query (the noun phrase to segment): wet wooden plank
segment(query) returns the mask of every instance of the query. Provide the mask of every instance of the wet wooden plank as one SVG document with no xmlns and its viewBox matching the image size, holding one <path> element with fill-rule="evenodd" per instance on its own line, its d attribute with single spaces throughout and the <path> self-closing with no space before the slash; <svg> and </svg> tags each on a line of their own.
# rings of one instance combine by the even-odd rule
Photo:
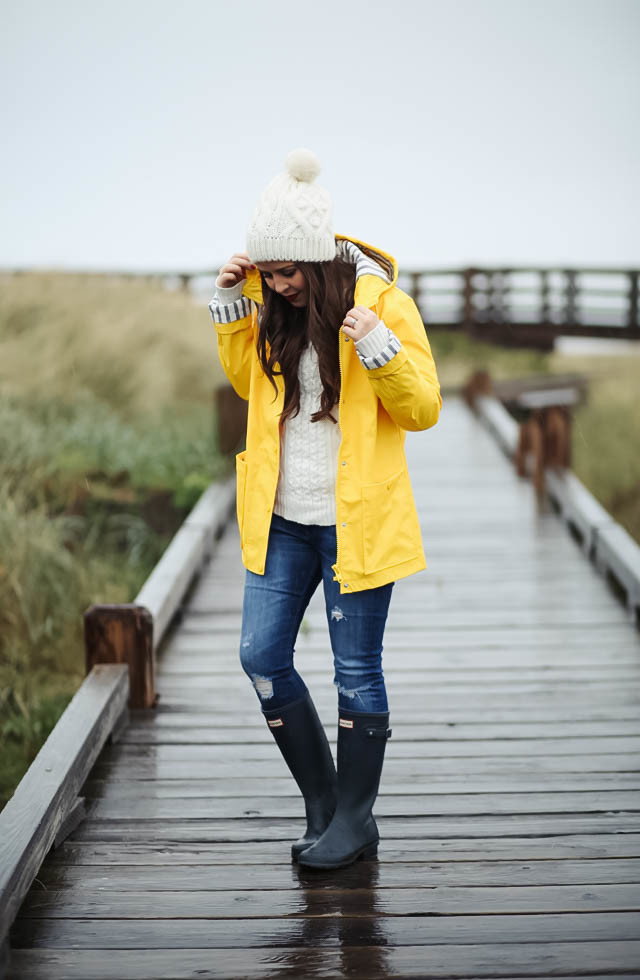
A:
<svg viewBox="0 0 640 980">
<path fill-rule="evenodd" d="M 640 909 L 640 884 L 547 885 L 543 887 L 533 886 L 468 887 L 428 884 L 418 888 L 410 886 L 377 890 L 373 902 L 371 894 L 372 880 L 363 888 L 317 887 L 315 876 L 300 887 L 262 892 L 255 887 L 243 890 L 189 890 L 188 895 L 189 919 L 227 920 L 272 918 L 352 916 L 374 918 L 410 916 L 415 917 L 431 916 L 508 915 L 585 912 L 591 914 L 599 912 L 626 913 Z M 110 886 L 107 894 L 104 884 L 100 889 L 32 891 L 25 902 L 21 914 L 23 918 L 69 919 L 75 917 L 98 920 L 111 919 L 180 920 L 185 915 L 185 892 L 178 887 L 154 892 L 152 904 L 148 903 L 148 893 L 144 890 L 120 891 Z"/>
<path fill-rule="evenodd" d="M 545 721 L 522 721 L 518 723 L 477 721 L 437 721 L 419 718 L 417 711 L 413 718 L 404 715 L 394 723 L 394 731 L 404 739 L 417 740 L 453 740 L 467 741 L 497 739 L 517 740 L 540 737 L 585 737 L 603 739 L 613 736 L 640 736 L 640 718 L 596 720 L 549 719 Z M 257 713 L 240 723 L 232 710 L 225 715 L 217 714 L 215 728 L 211 728 L 211 715 L 166 714 L 130 722 L 119 741 L 129 744 L 158 743 L 189 738 L 199 744 L 215 743 L 220 729 L 244 731 L 249 728 L 264 732 L 264 719 Z"/>
<path fill-rule="evenodd" d="M 538 874 L 536 862 L 542 862 L 542 868 L 551 867 L 554 860 L 563 863 L 574 859 L 588 870 L 594 860 L 609 859 L 617 866 L 621 860 L 640 858 L 640 833 L 602 834 L 591 835 L 574 834 L 570 836 L 483 837 L 480 849 L 477 839 L 453 838 L 434 839 L 430 837 L 381 842 L 378 858 L 378 868 L 384 870 L 395 862 L 409 866 L 428 866 L 431 871 L 444 864 L 454 877 L 459 866 L 472 868 L 487 861 L 499 876 L 502 863 L 528 861 L 533 873 Z M 284 866 L 288 874 L 292 869 L 290 857 L 279 841 L 262 841 L 261 848 L 262 864 L 256 865 L 253 845 L 244 843 L 223 843 L 135 842 L 119 841 L 115 843 L 67 840 L 48 859 L 40 874 L 45 874 L 48 867 L 55 875 L 57 866 L 63 864 L 71 872 L 76 868 L 106 865 L 113 869 L 117 866 L 158 867 L 170 862 L 200 867 L 207 865 L 241 866 L 249 865 L 251 870 Z M 350 869 L 345 869 L 340 876 L 353 874 Z"/>
<path fill-rule="evenodd" d="M 567 626 L 561 631 L 540 626 L 534 631 L 514 625 L 479 628 L 474 624 L 445 629 L 429 622 L 421 632 L 395 630 L 386 632 L 385 651 L 395 650 L 396 661 L 401 662 L 407 656 L 423 651 L 426 657 L 431 653 L 457 651 L 466 651 L 471 655 L 476 651 L 478 661 L 482 660 L 483 652 L 493 650 L 538 652 L 547 657 L 557 651 L 561 663 L 564 649 L 578 653 L 582 649 L 587 659 L 592 655 L 603 654 L 615 660 L 619 642 L 621 653 L 635 650 L 638 646 L 627 624 L 609 625 L 602 629 L 594 628 L 595 635 L 586 635 L 582 626 Z M 170 636 L 162 654 L 163 661 L 168 663 L 183 656 L 210 655 L 237 659 L 239 647 L 239 622 L 235 629 L 224 632 L 217 628 L 213 634 L 196 633 L 186 634 L 179 632 Z M 298 638 L 296 649 L 299 654 L 327 651 L 327 637 L 323 631 L 315 631 Z"/>
<path fill-rule="evenodd" d="M 549 686 L 542 690 L 521 691 L 517 694 L 509 691 L 487 692 L 480 690 L 474 700 L 476 710 L 483 710 L 488 715 L 493 709 L 522 707 L 523 711 L 554 706 L 559 714 L 569 698 L 574 711 L 586 712 L 598 696 L 597 689 L 592 692 L 572 692 L 569 687 L 562 691 Z M 426 715 L 439 709 L 460 710 L 465 700 L 458 694 L 443 692 L 436 694 L 425 687 L 403 695 L 409 709 L 413 710 L 423 704 Z M 201 708 L 203 701 L 210 703 L 214 724 L 217 707 L 228 706 L 229 700 L 215 699 L 211 692 L 203 691 L 199 695 L 197 691 L 183 690 L 175 693 L 166 692 L 162 695 L 164 704 L 179 710 L 191 707 Z M 600 707 L 605 711 L 608 707 L 640 710 L 640 693 L 630 688 L 622 688 L 615 691 L 603 691 L 600 700 Z M 308 687 L 317 698 L 318 710 L 323 716 L 335 708 L 335 694 L 331 692 L 317 692 L 312 684 Z M 256 711 L 257 700 L 251 692 L 238 692 L 238 711 Z M 388 686 L 390 693 L 394 695 L 394 687 L 392 679 Z"/>
<path fill-rule="evenodd" d="M 577 682 L 574 671 L 552 672 L 546 670 L 513 672 L 502 671 L 489 674 L 470 670 L 452 672 L 449 676 L 442 672 L 425 673 L 421 684 L 407 672 L 395 674 L 391 682 L 397 697 L 408 695 L 417 689 L 437 695 L 447 691 L 467 698 L 472 690 L 485 690 L 491 694 L 505 690 L 510 694 L 549 690 L 575 693 L 577 684 L 580 690 L 589 693 L 615 691 L 632 685 L 640 691 L 636 670 L 617 670 L 604 668 L 600 671 L 587 671 Z M 200 674 L 185 672 L 165 673 L 162 679 L 162 690 L 165 694 L 187 689 L 202 692 L 202 696 L 213 695 L 212 701 L 214 705 L 227 701 L 231 692 L 248 690 L 248 679 L 240 670 L 221 677 L 217 674 L 204 671 Z"/>
<path fill-rule="evenodd" d="M 602 813 L 568 814 L 564 813 L 523 815 L 519 814 L 483 815 L 472 814 L 466 817 L 455 815 L 420 817 L 387 817 L 383 815 L 377 820 L 381 835 L 385 841 L 432 838 L 473 838 L 494 837 L 499 834 L 517 836 L 530 835 L 539 837 L 572 834 L 637 834 L 640 830 L 640 820 L 637 814 Z M 156 842 L 221 842 L 274 840 L 289 841 L 300 835 L 300 818 L 287 820 L 239 815 L 235 820 L 191 819 L 187 816 L 171 820 L 155 820 L 151 829 L 147 820 L 122 819 L 101 821 L 94 817 L 80 825 L 74 833 L 74 840 L 108 842 L 120 841 L 141 842 L 147 841 L 151 832 Z"/>
<path fill-rule="evenodd" d="M 284 763 L 273 747 L 267 752 L 265 745 L 257 743 L 240 746 L 232 754 L 226 744 L 226 758 L 221 754 L 212 760 L 183 758 L 168 759 L 158 758 L 153 752 L 101 762 L 92 772 L 98 778 L 115 778 L 121 773 L 123 778 L 146 779 L 207 778 L 246 777 L 255 778 L 255 763 L 260 762 L 260 775 L 266 777 L 282 775 Z M 638 760 L 635 754 L 618 755 L 614 753 L 588 756 L 572 755 L 559 755 L 527 757 L 508 756 L 456 757 L 455 772 L 462 777 L 469 775 L 527 776 L 538 779 L 548 773 L 581 774 L 593 773 L 632 774 L 638 771 Z M 390 778 L 392 772 L 400 776 L 411 775 L 420 781 L 452 772 L 452 762 L 446 757 L 423 760 L 411 755 L 402 758 L 395 754 L 393 770 L 388 766 L 382 779 Z M 236 763 L 229 755 L 238 756 Z M 126 758 L 126 769 L 122 763 Z"/>
<path fill-rule="evenodd" d="M 147 798 L 153 799 L 226 798 L 239 799 L 256 797 L 256 787 L 252 775 L 229 774 L 222 778 L 181 778 L 185 774 L 181 773 L 178 779 L 151 778 L 143 779 L 116 778 L 109 780 L 93 779 L 84 784 L 83 794 L 87 799 L 120 800 Z M 470 794 L 505 793 L 514 796 L 518 793 L 531 794 L 531 773 L 500 775 L 495 774 L 432 776 L 425 781 L 423 771 L 403 778 L 397 773 L 388 773 L 381 782 L 380 796 L 433 796 L 437 797 L 455 794 Z M 616 773 L 594 774 L 550 773 L 536 781 L 536 793 L 548 795 L 553 792 L 586 793 L 601 791 L 640 790 L 640 773 Z M 290 775 L 284 776 L 282 764 L 268 774 L 270 798 L 297 797 L 297 789 Z"/>
<path fill-rule="evenodd" d="M 562 975 L 567 980 L 576 980 L 587 975 L 593 980 L 614 980 L 622 975 L 637 976 L 640 959 L 640 941 L 565 942 L 508 944 L 494 943 L 392 947 L 386 944 L 384 933 L 371 937 L 369 946 L 295 946 L 249 950 L 216 950 L 214 958 L 209 948 L 146 950 L 109 950 L 108 957 L 95 950 L 28 949 L 15 951 L 9 980 L 123 980 L 193 980 L 194 975 L 203 980 L 280 980 L 289 979 L 332 980 L 345 976 L 382 980 L 401 977 L 405 980 L 425 980 L 425 965 L 431 978 L 473 979 L 529 977 L 545 980 Z"/>
<path fill-rule="evenodd" d="M 432 629 L 450 629 L 506 627 L 523 630 L 548 629 L 550 625 L 556 626 L 558 635 L 562 634 L 564 628 L 581 627 L 595 627 L 605 630 L 617 625 L 628 623 L 627 613 L 608 603 L 601 608 L 593 608 L 577 601 L 574 605 L 549 608 L 541 606 L 537 610 L 524 602 L 516 609 L 510 607 L 488 608 L 479 605 L 476 609 L 460 608 L 460 604 L 453 604 L 448 608 L 434 602 L 428 618 L 421 619 L 414 607 L 412 612 L 408 611 L 398 635 L 413 631 L 423 634 Z M 220 613 L 210 618 L 210 622 L 201 622 L 198 629 L 192 628 L 185 636 L 225 631 L 236 636 L 238 628 L 238 611 L 227 613 Z M 326 616 L 324 612 L 310 609 L 305 617 L 312 630 L 326 629 Z M 389 629 L 385 631 L 388 646 L 392 644 L 396 630 L 391 623 Z"/>
<path fill-rule="evenodd" d="M 613 736 L 606 739 L 576 738 L 506 739 L 470 740 L 466 741 L 446 740 L 415 742 L 402 740 L 394 735 L 388 742 L 386 759 L 427 759 L 466 757 L 505 757 L 548 757 L 556 754 L 563 756 L 599 754 L 630 755 L 637 759 L 640 738 L 633 736 Z M 223 743 L 222 735 L 219 743 L 157 744 L 158 745 L 119 743 L 111 749 L 111 760 L 132 760 L 136 758 L 152 758 L 158 761 L 183 760 L 213 760 L 229 758 L 230 749 Z M 277 750 L 272 743 L 260 737 L 259 731 L 253 734 L 251 741 L 245 740 L 252 748 L 246 748 L 247 757 L 257 759 L 267 757 L 277 758 Z M 234 755 L 243 758 L 242 744 Z"/>
<path fill-rule="evenodd" d="M 575 813 L 624 811 L 637 813 L 640 827 L 640 791 L 611 791 L 535 793 L 488 793 L 425 795 L 380 795 L 375 806 L 375 816 L 400 817 L 408 814 L 413 818 L 431 815 L 532 814 Z M 154 798 L 150 796 L 110 797 L 102 799 L 87 800 L 87 810 L 92 819 L 107 821 L 120 819 L 165 820 L 184 817 L 186 806 L 191 819 L 230 819 L 243 816 L 266 818 L 294 817 L 304 811 L 300 796 L 237 798 L 202 795 L 185 800 L 181 798 Z"/>
<path fill-rule="evenodd" d="M 524 726 L 530 724 L 543 725 L 586 722 L 638 721 L 638 712 L 632 707 L 595 704 L 591 702 L 584 706 L 567 704 L 561 718 L 552 706 L 536 705 L 529 709 L 524 705 L 518 709 L 496 706 L 491 715 L 491 723 L 500 725 L 520 722 Z M 487 714 L 473 704 L 465 710 L 463 703 L 447 708 L 431 708 L 427 714 L 418 707 L 402 712 L 394 722 L 395 726 L 410 723 L 417 719 L 422 723 L 453 725 L 464 723 L 474 725 L 488 722 Z M 154 708 L 160 724 L 179 724 L 182 718 L 186 724 L 193 724 L 204 715 L 202 704 L 183 709 L 161 702 Z M 228 704 L 217 711 L 223 725 L 231 717 L 238 721 L 237 706 Z M 259 712 L 254 710 L 243 715 L 243 721 L 260 726 L 262 722 Z M 336 707 L 335 703 L 328 709 L 323 709 L 323 716 L 329 726 L 336 721 Z M 243 699 L 243 705 L 255 705 L 252 693 L 250 700 Z M 206 711 L 206 716 L 211 723 L 211 711 Z"/>
<path fill-rule="evenodd" d="M 191 919 L 186 908 L 180 918 L 156 919 L 117 918 L 113 919 L 73 919 L 19 918 L 12 931 L 12 947 L 64 948 L 72 945 L 78 949 L 182 949 L 192 947 L 223 949 L 273 947 L 295 945 L 369 946 L 377 935 L 391 946 L 474 943 L 526 943 L 535 938 L 537 943 L 562 942 L 634 942 L 640 934 L 640 912 L 617 912 L 613 915 L 601 912 L 501 915 L 429 915 L 413 917 L 342 916 L 337 906 L 334 915 L 297 917 L 289 921 L 280 917 L 252 919 L 250 929 L 245 919 Z M 372 913 L 377 898 L 375 890 L 368 892 Z M 337 892 L 337 897 L 349 894 Z"/>
<path fill-rule="evenodd" d="M 452 887 L 514 887 L 621 884 L 635 884 L 635 898 L 640 899 L 640 857 L 522 861 L 488 859 L 483 845 L 483 861 L 452 860 L 391 861 L 388 854 L 372 870 L 362 862 L 341 870 L 339 878 L 332 872 L 316 872 L 308 884 L 317 889 L 346 889 L 370 887 L 373 880 L 376 889 Z M 292 863 L 261 863 L 202 866 L 196 854 L 192 854 L 190 863 L 182 863 L 186 856 L 173 853 L 164 857 L 165 864 L 152 864 L 148 869 L 137 865 L 114 867 L 107 863 L 89 868 L 82 865 L 48 862 L 37 877 L 48 895 L 57 890 L 72 890 L 76 902 L 80 891 L 101 891 L 108 895 L 132 891 L 171 891 L 175 893 L 197 891 L 281 890 L 299 886 L 302 879 L 300 872 Z M 247 847 L 245 859 L 252 855 Z M 47 895 L 36 892 L 40 900 Z"/>
</svg>

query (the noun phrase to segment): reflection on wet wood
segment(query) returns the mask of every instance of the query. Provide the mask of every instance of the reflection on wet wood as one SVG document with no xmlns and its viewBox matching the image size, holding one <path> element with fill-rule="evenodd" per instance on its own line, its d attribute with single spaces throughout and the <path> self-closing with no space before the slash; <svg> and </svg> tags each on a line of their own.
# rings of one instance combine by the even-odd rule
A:
<svg viewBox="0 0 640 980">
<path fill-rule="evenodd" d="M 621 855 L 618 860 L 563 860 L 547 858 L 527 861 L 502 859 L 468 861 L 443 857 L 440 862 L 426 861 L 421 853 L 412 852 L 407 848 L 402 857 L 391 852 L 376 864 L 375 884 L 376 890 L 472 886 L 479 887 L 636 883 L 640 875 L 640 859 Z M 48 862 L 38 876 L 41 883 L 49 892 L 73 886 L 74 890 L 99 890 L 108 887 L 120 893 L 128 891 L 221 891 L 258 889 L 266 891 L 288 889 L 299 885 L 299 870 L 291 864 L 221 864 L 229 855 L 230 847 L 226 847 L 215 863 L 210 853 L 193 853 L 191 865 L 172 848 L 172 866 L 133 867 L 133 855 L 128 852 L 132 866 L 115 867 L 108 863 L 108 858 L 119 853 L 114 849 L 104 854 L 105 863 L 92 869 L 75 864 Z M 339 888 L 362 889 L 370 872 L 363 861 L 340 871 Z M 316 889 L 336 889 L 336 876 L 329 872 L 317 872 L 312 881 Z M 59 890 L 61 903 L 71 897 Z M 410 862 L 411 855 L 423 859 Z M 624 851 L 624 837 L 620 844 Z"/>
<path fill-rule="evenodd" d="M 375 915 L 376 893 L 372 888 L 369 893 L 370 915 L 340 915 L 340 898 L 348 893 L 339 892 L 334 915 L 246 919 L 240 911 L 236 919 L 192 919 L 186 902 L 182 917 L 147 919 L 128 918 L 106 919 L 97 918 L 33 919 L 22 916 L 15 927 L 15 945 L 49 948 L 120 949 L 180 949 L 192 947 L 219 949 L 301 946 L 429 945 L 439 943 L 528 942 L 533 935 L 539 943 L 615 941 L 622 943 L 633 941 L 640 935 L 640 913 L 627 911 L 609 914 L 600 912 L 500 915 L 480 915 L 434 914 L 417 917 L 384 917 Z M 161 902 L 163 893 L 156 893 Z"/>
<path fill-rule="evenodd" d="M 272 890 L 261 894 L 254 885 L 244 890 L 194 890 L 187 888 L 189 919 L 249 919 L 269 917 L 352 916 L 362 917 L 509 914 L 558 912 L 636 911 L 638 903 L 637 884 L 626 884 L 577 886 L 565 885 L 541 887 L 536 886 L 462 887 L 432 884 L 426 875 L 421 887 L 380 888 L 375 878 L 375 899 L 372 903 L 371 884 L 363 888 L 318 888 L 315 881 L 302 888 Z M 71 898 L 65 890 L 49 890 L 40 894 L 32 892 L 23 905 L 23 917 L 70 919 L 84 917 L 119 920 L 129 917 L 139 919 L 179 919 L 185 915 L 185 887 L 179 880 L 154 894 L 152 906 L 147 905 L 148 895 L 145 891 L 119 891 L 111 881 L 108 896 L 86 889 Z"/>
<path fill-rule="evenodd" d="M 301 832 L 303 805 L 259 714 L 257 701 L 237 662 L 242 573 L 235 530 L 224 535 L 214 560 L 194 590 L 185 615 L 158 655 L 158 708 L 136 711 L 120 742 L 103 751 L 83 789 L 89 816 L 43 864 L 12 931 L 11 980 L 120 980 L 272 978 L 472 978 L 640 976 L 640 645 L 627 616 L 552 513 L 537 512 L 530 484 L 520 482 L 467 410 L 451 399 L 436 430 L 406 439 L 416 498 L 420 510 L 430 571 L 396 584 L 385 642 L 385 670 L 390 692 L 393 730 L 376 810 L 383 839 L 378 858 L 335 873 L 303 873 L 289 862 L 289 842 Z M 322 598 L 315 594 L 297 645 L 298 663 L 335 745 L 336 709 Z"/>
</svg>

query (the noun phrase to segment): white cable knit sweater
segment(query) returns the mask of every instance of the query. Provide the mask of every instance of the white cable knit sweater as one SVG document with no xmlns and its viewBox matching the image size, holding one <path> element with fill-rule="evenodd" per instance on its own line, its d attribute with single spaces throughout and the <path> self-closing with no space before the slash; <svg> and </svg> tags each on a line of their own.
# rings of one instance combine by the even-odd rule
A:
<svg viewBox="0 0 640 980">
<path fill-rule="evenodd" d="M 301 356 L 298 371 L 300 386 L 300 410 L 295 417 L 289 417 L 282 428 L 280 444 L 280 465 L 274 512 L 287 519 L 305 524 L 332 525 L 336 522 L 335 499 L 335 486 L 338 452 L 341 440 L 340 426 L 327 418 L 311 423 L 310 416 L 319 409 L 322 387 L 315 347 L 310 343 Z M 337 404 L 331 411 L 337 421 Z"/>
<path fill-rule="evenodd" d="M 327 419 L 311 423 L 311 415 L 320 409 L 322 386 L 315 347 L 310 343 L 301 356 L 298 371 L 300 386 L 300 410 L 295 417 L 287 419 L 281 430 L 279 475 L 273 512 L 289 520 L 304 524 L 332 525 L 336 523 L 335 488 L 338 453 L 341 440 L 340 425 Z M 372 331 L 354 344 L 364 369 L 372 369 L 390 360 L 400 348 L 400 340 L 381 320 Z M 241 301 L 243 283 L 227 289 L 216 285 L 216 295 L 209 306 L 214 322 L 231 322 L 246 314 Z M 356 275 L 375 274 L 390 282 L 387 272 L 350 241 L 340 241 L 338 250 L 342 257 L 356 265 Z M 338 418 L 338 404 L 332 408 L 333 417 Z"/>
</svg>

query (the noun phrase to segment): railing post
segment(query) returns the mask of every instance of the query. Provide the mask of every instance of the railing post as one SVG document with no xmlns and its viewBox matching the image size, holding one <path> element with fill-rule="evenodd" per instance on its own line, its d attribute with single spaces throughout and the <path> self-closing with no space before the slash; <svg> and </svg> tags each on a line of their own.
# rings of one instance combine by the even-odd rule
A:
<svg viewBox="0 0 640 980">
<path fill-rule="evenodd" d="M 576 270 L 565 269 L 564 272 L 566 279 L 566 291 L 565 322 L 566 326 L 576 326 L 576 301 L 577 292 L 576 279 Z"/>
<path fill-rule="evenodd" d="M 637 270 L 631 270 L 628 272 L 629 280 L 629 290 L 628 297 L 629 301 L 628 326 L 632 331 L 637 331 L 640 326 L 638 319 L 639 291 L 639 274 Z"/>
<path fill-rule="evenodd" d="M 494 319 L 496 323 L 504 324 L 506 320 L 506 307 L 505 294 L 507 288 L 505 284 L 506 278 L 506 274 L 504 270 L 497 270 L 492 277 L 492 298 Z"/>
<path fill-rule="evenodd" d="M 145 607 L 132 604 L 94 605 L 84 613 L 85 662 L 87 675 L 97 663 L 127 663 L 129 667 L 129 683 L 130 687 L 129 708 L 152 708 L 156 702 L 155 681 L 155 667 L 153 643 L 153 618 Z"/>
<path fill-rule="evenodd" d="M 493 386 L 490 374 L 486 369 L 476 369 L 469 378 L 462 389 L 462 394 L 465 400 L 471 409 L 475 410 L 475 405 L 476 399 L 480 396 L 489 396 L 493 394 Z"/>
<path fill-rule="evenodd" d="M 410 283 L 410 291 L 409 293 L 419 310 L 420 308 L 420 293 L 421 291 L 420 286 L 421 272 L 413 272 L 409 273 Z"/>
<path fill-rule="evenodd" d="M 550 406 L 543 412 L 544 458 L 544 467 L 569 468 L 571 464 L 572 422 L 572 416 L 569 408 L 562 406 Z"/>
<path fill-rule="evenodd" d="M 467 268 L 463 270 L 463 283 L 462 326 L 467 333 L 471 334 L 475 325 L 474 290 L 473 277 L 476 270 L 473 268 Z"/>
<path fill-rule="evenodd" d="M 550 312 L 549 291 L 549 279 L 548 270 L 540 270 L 540 320 L 542 324 L 549 324 L 551 320 Z"/>
<path fill-rule="evenodd" d="M 515 467 L 518 475 L 523 477 L 530 476 L 538 494 L 541 495 L 544 489 L 544 437 L 542 421 L 540 412 L 533 412 L 520 423 L 519 438 L 514 458 Z M 531 469 L 527 468 L 532 462 Z"/>
</svg>

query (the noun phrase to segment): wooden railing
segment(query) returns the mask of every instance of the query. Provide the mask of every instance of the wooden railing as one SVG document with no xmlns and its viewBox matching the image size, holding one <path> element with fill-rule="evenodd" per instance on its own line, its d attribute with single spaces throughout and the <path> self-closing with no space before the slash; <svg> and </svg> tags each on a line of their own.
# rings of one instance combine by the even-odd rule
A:
<svg viewBox="0 0 640 980">
<path fill-rule="evenodd" d="M 639 270 L 589 268 L 493 268 L 471 267 L 464 269 L 414 271 L 400 276 L 399 285 L 412 295 L 420 309 L 425 323 L 432 329 L 461 330 L 477 338 L 508 346 L 525 346 L 550 350 L 557 336 L 580 336 L 640 340 L 639 295 Z"/>
<path fill-rule="evenodd" d="M 547 411 L 563 411 L 566 423 L 570 426 L 570 408 L 583 394 L 583 378 L 566 376 L 562 387 L 550 388 L 548 378 L 492 383 L 490 377 L 476 375 L 467 385 L 463 393 L 471 407 L 494 437 L 504 452 L 514 463 L 520 475 L 531 478 L 540 496 L 548 499 L 586 555 L 614 589 L 625 605 L 636 625 L 640 629 L 640 547 L 631 536 L 596 499 L 569 468 L 569 456 L 562 450 L 569 444 L 569 430 L 546 429 Z M 539 430 L 536 437 L 530 438 L 532 423 Z"/>
</svg>

